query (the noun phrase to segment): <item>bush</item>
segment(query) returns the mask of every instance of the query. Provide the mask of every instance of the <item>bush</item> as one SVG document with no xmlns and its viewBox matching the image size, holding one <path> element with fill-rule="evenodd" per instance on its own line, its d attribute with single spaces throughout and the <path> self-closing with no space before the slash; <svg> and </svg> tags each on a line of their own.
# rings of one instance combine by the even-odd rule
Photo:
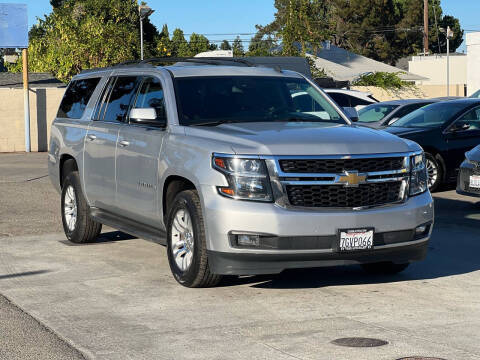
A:
<svg viewBox="0 0 480 360">
<path fill-rule="evenodd" d="M 400 72 L 395 73 L 379 72 L 374 72 L 361 75 L 357 79 L 353 81 L 352 85 L 357 86 L 372 86 L 379 87 L 383 89 L 401 89 L 414 86 L 414 84 L 402 80 L 399 76 Z"/>
</svg>

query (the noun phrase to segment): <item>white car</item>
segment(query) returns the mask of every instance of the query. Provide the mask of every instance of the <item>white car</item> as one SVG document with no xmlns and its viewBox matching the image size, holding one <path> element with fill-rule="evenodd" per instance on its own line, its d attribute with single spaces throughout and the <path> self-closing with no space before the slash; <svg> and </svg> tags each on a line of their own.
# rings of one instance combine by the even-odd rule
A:
<svg viewBox="0 0 480 360">
<path fill-rule="evenodd" d="M 354 107 L 357 111 L 366 106 L 378 102 L 378 100 L 374 98 L 372 93 L 367 92 L 363 92 L 355 90 L 339 89 L 323 89 L 339 106 L 343 108 Z"/>
</svg>

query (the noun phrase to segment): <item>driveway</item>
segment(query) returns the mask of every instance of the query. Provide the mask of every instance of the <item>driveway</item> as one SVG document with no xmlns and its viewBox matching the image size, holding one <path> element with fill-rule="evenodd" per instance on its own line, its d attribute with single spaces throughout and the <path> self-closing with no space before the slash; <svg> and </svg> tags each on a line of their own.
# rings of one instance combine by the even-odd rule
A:
<svg viewBox="0 0 480 360">
<path fill-rule="evenodd" d="M 64 343 L 88 358 L 109 359 L 394 359 L 410 356 L 432 356 L 448 359 L 480 359 L 480 258 L 480 205 L 473 199 L 448 191 L 435 194 L 436 221 L 428 258 L 399 275 L 374 277 L 366 274 L 357 266 L 288 271 L 276 276 L 228 277 L 215 289 L 187 289 L 177 284 L 171 276 L 164 246 L 108 229 L 96 243 L 81 246 L 68 243 L 60 229 L 58 195 L 48 183 L 48 179 L 26 180 L 45 175 L 45 154 L 0 156 L 0 281 L 0 293 L 52 332 Z M 387 345 L 376 347 L 345 347 L 332 344 L 333 340 L 346 337 L 365 337 L 388 341 Z M 17 162 L 18 168 L 9 175 L 12 162 Z"/>
</svg>

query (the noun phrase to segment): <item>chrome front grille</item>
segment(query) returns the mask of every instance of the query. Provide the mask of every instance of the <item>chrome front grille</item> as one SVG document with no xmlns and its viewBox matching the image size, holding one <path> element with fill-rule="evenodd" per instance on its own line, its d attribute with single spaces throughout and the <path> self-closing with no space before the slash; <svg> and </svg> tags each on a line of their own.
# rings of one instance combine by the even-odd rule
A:
<svg viewBox="0 0 480 360">
<path fill-rule="evenodd" d="M 388 157 L 384 158 L 374 158 L 352 159 L 286 159 L 278 160 L 282 171 L 286 173 L 341 173 L 346 170 L 355 170 L 359 172 L 372 172 L 392 170 L 397 170 L 402 168 L 403 164 L 403 158 L 399 157 Z"/>
<path fill-rule="evenodd" d="M 410 153 L 402 153 L 398 154 L 378 155 L 328 156 L 279 156 L 267 161 L 275 197 L 278 205 L 286 207 L 299 208 L 323 208 L 354 209 L 381 206 L 405 201 L 408 191 L 410 168 Z"/>
</svg>

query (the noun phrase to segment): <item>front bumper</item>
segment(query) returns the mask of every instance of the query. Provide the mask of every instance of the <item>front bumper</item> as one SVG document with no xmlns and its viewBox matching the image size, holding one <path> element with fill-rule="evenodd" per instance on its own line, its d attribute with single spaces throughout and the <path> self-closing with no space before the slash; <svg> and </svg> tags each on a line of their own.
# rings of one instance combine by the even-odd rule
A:
<svg viewBox="0 0 480 360">
<path fill-rule="evenodd" d="M 264 203 L 232 200 L 219 196 L 214 186 L 204 185 L 201 190 L 206 224 L 207 248 L 210 255 L 210 265 L 215 273 L 224 274 L 248 274 L 277 273 L 287 268 L 326 266 L 353 263 L 363 263 L 383 261 L 404 262 L 420 260 L 425 256 L 428 240 L 432 229 L 431 225 L 428 235 L 421 239 L 401 238 L 406 241 L 394 241 L 375 244 L 372 251 L 353 253 L 339 253 L 335 248 L 335 240 L 339 229 L 373 228 L 376 234 L 386 234 L 412 231 L 421 224 L 433 223 L 434 211 L 432 198 L 429 192 L 410 198 L 404 203 L 356 211 L 352 210 L 310 210 L 288 209 L 269 203 Z M 228 236 L 233 232 L 266 234 L 281 238 L 288 237 L 292 245 L 281 248 L 262 249 L 242 248 L 232 246 Z M 295 241 L 305 241 L 305 238 L 314 238 L 319 241 L 310 241 L 308 247 L 296 246 Z M 323 244 L 316 247 L 312 243 Z"/>
<path fill-rule="evenodd" d="M 476 197 L 480 197 L 480 189 L 476 188 L 472 188 L 469 186 L 470 182 L 470 175 L 480 175 L 480 169 L 476 168 L 471 164 L 465 161 L 461 165 L 457 180 L 457 188 L 456 190 L 458 194 Z"/>
</svg>

